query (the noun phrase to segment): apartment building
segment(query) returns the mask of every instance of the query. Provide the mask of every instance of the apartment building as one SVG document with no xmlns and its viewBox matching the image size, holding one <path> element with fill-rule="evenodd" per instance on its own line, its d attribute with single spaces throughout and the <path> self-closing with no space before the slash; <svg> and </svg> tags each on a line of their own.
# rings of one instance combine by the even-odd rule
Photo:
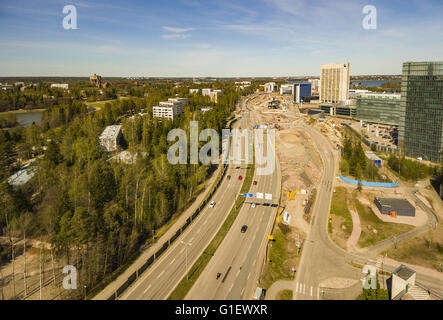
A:
<svg viewBox="0 0 443 320">
<path fill-rule="evenodd" d="M 320 103 L 338 103 L 349 99 L 350 68 L 350 63 L 348 62 L 346 63 L 324 64 L 321 65 L 320 76 Z"/>
<path fill-rule="evenodd" d="M 159 106 L 154 106 L 153 109 L 153 117 L 159 118 L 163 118 L 172 120 L 176 117 L 184 112 L 184 108 L 188 103 L 188 99 L 184 98 L 169 98 L 168 101 L 164 101 L 159 103 Z"/>
</svg>

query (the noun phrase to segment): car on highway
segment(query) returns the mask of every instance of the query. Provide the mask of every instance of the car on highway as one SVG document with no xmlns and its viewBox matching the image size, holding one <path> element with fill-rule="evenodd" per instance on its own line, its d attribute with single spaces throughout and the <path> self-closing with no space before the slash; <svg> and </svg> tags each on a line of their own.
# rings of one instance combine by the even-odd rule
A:
<svg viewBox="0 0 443 320">
<path fill-rule="evenodd" d="M 240 175 L 239 174 L 238 180 L 242 180 L 244 178 Z"/>
<path fill-rule="evenodd" d="M 248 227 L 247 225 L 243 225 L 241 229 L 241 233 L 245 233 Z"/>
<path fill-rule="evenodd" d="M 251 205 L 251 208 L 255 208 L 256 206 L 255 202 L 254 204 L 253 202 Z"/>
<path fill-rule="evenodd" d="M 253 185 L 257 185 L 257 181 L 253 181 Z"/>
<path fill-rule="evenodd" d="M 216 202 L 214 201 L 212 201 L 209 206 L 209 208 L 213 208 L 215 206 Z"/>
<path fill-rule="evenodd" d="M 229 176 L 228 174 L 227 179 L 230 180 L 231 178 L 230 174 Z"/>
</svg>

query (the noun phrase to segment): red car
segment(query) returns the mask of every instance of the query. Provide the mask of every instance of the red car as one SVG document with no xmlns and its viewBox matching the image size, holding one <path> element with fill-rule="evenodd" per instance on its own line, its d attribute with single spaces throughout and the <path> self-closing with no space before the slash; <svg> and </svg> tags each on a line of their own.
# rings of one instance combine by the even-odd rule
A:
<svg viewBox="0 0 443 320">
<path fill-rule="evenodd" d="M 242 180 L 242 176 L 240 175 L 239 174 L 238 180 Z"/>
</svg>

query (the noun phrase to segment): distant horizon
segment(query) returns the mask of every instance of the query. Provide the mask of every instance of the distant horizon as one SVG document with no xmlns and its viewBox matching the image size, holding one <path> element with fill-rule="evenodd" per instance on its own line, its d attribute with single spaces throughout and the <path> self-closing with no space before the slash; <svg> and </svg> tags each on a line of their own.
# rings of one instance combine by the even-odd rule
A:
<svg viewBox="0 0 443 320">
<path fill-rule="evenodd" d="M 320 78 L 320 75 L 296 76 L 202 76 L 198 77 L 186 76 L 173 76 L 169 77 L 163 76 L 106 76 L 98 74 L 104 78 L 126 78 L 149 79 L 273 79 L 308 78 Z M 37 75 L 29 76 L 20 75 L 8 76 L 1 76 L 0 74 L 0 79 L 15 78 L 85 78 L 89 78 L 92 74 L 85 76 L 71 76 L 67 75 L 61 76 Z M 352 75 L 349 77 L 401 77 L 403 74 L 361 74 L 359 75 Z"/>
<path fill-rule="evenodd" d="M 20 0 L 16 2 L 3 1 L 0 5 L 0 28 L 8 31 L 0 34 L 0 69 L 4 77 L 79 77 L 95 72 L 105 77 L 157 77 L 168 78 L 199 77 L 231 78 L 284 78 L 296 73 L 301 77 L 318 74 L 322 63 L 351 62 L 351 75 L 400 74 L 404 61 L 437 61 L 443 59 L 443 2 L 439 0 L 394 0 L 390 1 L 372 0 L 368 6 L 368 0 L 221 0 L 217 1 L 187 0 L 149 1 L 133 0 L 123 3 L 116 0 L 40 0 Z"/>
</svg>

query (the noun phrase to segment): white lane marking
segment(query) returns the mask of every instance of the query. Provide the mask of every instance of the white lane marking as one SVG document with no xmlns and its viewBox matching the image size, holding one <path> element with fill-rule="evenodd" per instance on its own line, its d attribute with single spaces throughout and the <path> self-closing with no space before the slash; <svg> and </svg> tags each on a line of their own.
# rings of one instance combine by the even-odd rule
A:
<svg viewBox="0 0 443 320">
<path fill-rule="evenodd" d="M 310 290 L 310 295 L 312 298 L 313 294 L 313 288 L 311 285 Z"/>
<path fill-rule="evenodd" d="M 318 287 L 317 289 L 317 297 L 318 299 L 320 294 L 320 290 Z"/>
<path fill-rule="evenodd" d="M 193 237 L 189 240 L 189 244 L 190 242 L 191 244 L 194 239 L 194 237 Z"/>
<path fill-rule="evenodd" d="M 298 293 L 299 285 L 298 281 L 296 284 L 296 293 Z"/>
<path fill-rule="evenodd" d="M 203 223 L 203 225 L 206 225 L 207 221 L 206 219 Z"/>
<path fill-rule="evenodd" d="M 184 252 L 185 248 L 184 248 L 182 249 L 181 249 L 179 253 L 180 253 L 180 254 Z"/>
<path fill-rule="evenodd" d="M 251 274 L 251 271 L 248 275 L 247 279 L 249 279 Z"/>
<path fill-rule="evenodd" d="M 174 258 L 170 263 L 169 265 L 171 265 L 175 262 L 176 258 Z"/>
<path fill-rule="evenodd" d="M 149 285 L 143 292 L 144 295 L 149 289 L 152 285 L 153 284 L 149 284 Z"/>
<path fill-rule="evenodd" d="M 158 280 L 161 276 L 162 276 L 165 271 L 164 269 L 157 277 Z"/>
<path fill-rule="evenodd" d="M 307 285 L 303 284 L 303 295 L 305 295 L 306 291 L 306 286 Z"/>
<path fill-rule="evenodd" d="M 239 269 L 236 275 L 236 279 L 240 273 L 241 269 L 240 271 Z"/>
<path fill-rule="evenodd" d="M 201 229 L 201 226 L 197 231 L 197 233 L 200 233 Z"/>
<path fill-rule="evenodd" d="M 244 293 L 245 289 L 244 287 L 241 292 L 241 295 L 240 296 L 242 297 Z"/>
<path fill-rule="evenodd" d="M 230 293 L 232 289 L 234 285 L 234 284 L 232 284 L 229 290 Z"/>
</svg>

